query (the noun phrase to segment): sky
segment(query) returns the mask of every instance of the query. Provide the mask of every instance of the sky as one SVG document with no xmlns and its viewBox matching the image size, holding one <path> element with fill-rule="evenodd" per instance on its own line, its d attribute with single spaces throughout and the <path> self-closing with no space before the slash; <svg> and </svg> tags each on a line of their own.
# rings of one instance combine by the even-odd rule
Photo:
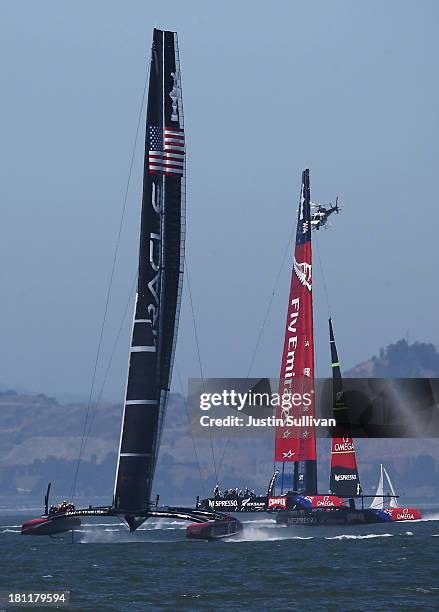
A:
<svg viewBox="0 0 439 612">
<path fill-rule="evenodd" d="M 206 2 L 82 1 L 45 0 L 1 2 L 0 39 L 1 91 L 0 104 L 0 285 L 0 386 L 70 398 L 86 398 L 89 393 L 119 221 L 124 200 L 154 26 L 178 31 L 187 142 L 187 263 L 204 376 L 246 376 L 270 299 L 278 280 L 251 372 L 255 376 L 276 376 L 279 372 L 292 260 L 292 244 L 281 261 L 295 228 L 302 169 L 310 167 L 312 201 L 327 204 L 338 195 L 343 212 L 331 218 L 333 227 L 314 234 L 314 272 L 316 371 L 319 376 L 329 375 L 327 316 L 331 311 L 342 365 L 347 369 L 402 337 L 439 344 L 437 264 L 438 206 L 438 93 L 437 73 L 439 5 L 434 1 L 348 1 Z M 100 388 L 131 291 L 136 270 L 143 161 L 144 119 L 142 115 L 115 274 L 96 385 Z M 176 361 L 182 381 L 200 374 L 186 277 Z M 132 309 L 129 305 L 103 395 L 114 402 L 124 397 Z"/>
</svg>

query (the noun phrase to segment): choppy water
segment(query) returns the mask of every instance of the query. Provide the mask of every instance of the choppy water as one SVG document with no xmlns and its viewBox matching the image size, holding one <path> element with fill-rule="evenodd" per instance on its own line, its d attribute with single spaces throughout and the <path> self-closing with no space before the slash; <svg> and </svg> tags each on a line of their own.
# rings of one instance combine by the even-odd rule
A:
<svg viewBox="0 0 439 612">
<path fill-rule="evenodd" d="M 266 514 L 245 516 L 246 529 L 239 539 L 210 543 L 185 540 L 184 524 L 171 520 L 149 521 L 133 535 L 115 521 L 86 519 L 81 530 L 76 533 L 76 543 L 72 545 L 67 537 L 55 540 L 43 537 L 22 537 L 19 532 L 21 521 L 34 515 L 0 515 L 0 590 L 67 590 L 71 592 L 70 608 L 85 610 L 247 610 L 326 610 L 331 609 L 358 610 L 439 610 L 438 550 L 439 546 L 439 512 L 429 512 L 422 521 L 348 528 L 276 527 L 273 520 Z"/>
</svg>

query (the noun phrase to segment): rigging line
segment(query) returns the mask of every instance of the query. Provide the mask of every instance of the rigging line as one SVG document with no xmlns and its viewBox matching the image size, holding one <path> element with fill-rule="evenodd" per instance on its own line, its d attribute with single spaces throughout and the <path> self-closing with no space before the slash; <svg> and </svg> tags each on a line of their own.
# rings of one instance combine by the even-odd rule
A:
<svg viewBox="0 0 439 612">
<path fill-rule="evenodd" d="M 331 316 L 331 310 L 330 306 L 329 297 L 324 270 L 322 262 L 320 255 L 319 241 L 315 240 L 317 255 L 319 263 L 320 272 L 322 277 L 324 292 L 326 303 L 328 314 L 330 318 Z"/>
<path fill-rule="evenodd" d="M 103 393 L 108 377 L 119 340 L 122 332 L 129 308 L 132 302 L 133 296 L 135 293 L 138 273 L 136 272 L 129 294 L 128 299 L 125 305 L 120 325 L 115 338 L 109 360 L 104 377 L 98 396 L 94 404 L 94 409 L 90 418 L 88 430 L 85 437 L 84 448 L 85 449 L 89 437 L 90 437 L 93 424 L 97 409 L 102 398 Z"/>
<path fill-rule="evenodd" d="M 272 293 L 269 299 L 263 320 L 253 352 L 246 378 L 248 379 L 252 370 L 262 337 L 269 315 L 276 292 L 278 288 L 279 281 L 283 270 L 290 246 L 296 230 L 293 226 L 284 249 L 281 264 L 278 270 Z M 231 436 L 230 433 L 225 444 L 219 465 L 218 472 L 221 473 L 222 467 L 226 452 L 230 442 Z"/>
<path fill-rule="evenodd" d="M 111 270 L 107 290 L 103 317 L 99 337 L 98 346 L 95 359 L 89 395 L 87 404 L 85 420 L 83 429 L 79 454 L 71 491 L 71 498 L 74 498 L 80 464 L 84 445 L 84 441 L 96 379 L 97 371 L 102 345 L 103 335 L 107 318 L 110 296 L 113 283 L 123 224 L 127 205 L 129 189 L 133 168 L 136 149 L 145 100 L 148 80 L 148 74 L 144 84 L 138 118 L 132 150 L 128 176 L 116 240 Z"/>
<path fill-rule="evenodd" d="M 191 311 L 195 338 L 196 344 L 198 361 L 201 378 L 204 384 L 204 374 L 202 364 L 200 349 L 197 330 L 195 313 L 193 303 L 191 287 L 188 269 L 188 265 L 186 255 L 184 256 L 185 262 L 185 273 L 187 280 L 188 291 L 190 300 Z"/>
<path fill-rule="evenodd" d="M 320 273 L 322 278 L 327 311 L 329 318 L 331 318 L 331 311 L 326 281 L 322 260 L 320 254 L 319 240 L 316 238 L 314 242 L 316 247 L 317 257 L 319 264 Z M 315 362 L 315 374 L 318 379 L 318 366 Z"/>
<path fill-rule="evenodd" d="M 275 281 L 273 290 L 268 302 L 263 321 L 261 326 L 259 332 L 255 347 L 252 356 L 248 370 L 246 378 L 249 378 L 251 371 L 253 367 L 256 356 L 268 318 L 272 305 L 278 286 L 281 275 L 288 253 L 289 248 L 292 240 L 295 234 L 295 229 L 293 228 L 290 234 L 283 253 L 282 261 L 277 274 Z"/>
<path fill-rule="evenodd" d="M 205 496 L 206 498 L 205 480 L 202 473 L 201 463 L 200 462 L 194 435 L 191 425 L 190 417 L 188 408 L 187 399 L 184 392 L 184 388 L 182 380 L 180 371 L 177 363 L 174 364 L 176 369 L 182 396 L 188 422 L 189 431 L 190 433 L 195 457 L 198 469 L 201 488 L 203 492 L 203 496 Z"/>
<path fill-rule="evenodd" d="M 184 256 L 185 264 L 185 272 L 186 276 L 190 302 L 193 323 L 194 333 L 196 343 L 199 367 L 202 381 L 203 388 L 204 390 L 205 380 L 202 365 L 200 349 L 197 330 L 195 312 L 193 302 L 187 259 L 186 255 Z M 209 428 L 210 445 L 213 463 L 214 471 L 216 482 L 218 481 L 218 474 L 216 464 L 213 440 L 212 428 Z"/>
</svg>

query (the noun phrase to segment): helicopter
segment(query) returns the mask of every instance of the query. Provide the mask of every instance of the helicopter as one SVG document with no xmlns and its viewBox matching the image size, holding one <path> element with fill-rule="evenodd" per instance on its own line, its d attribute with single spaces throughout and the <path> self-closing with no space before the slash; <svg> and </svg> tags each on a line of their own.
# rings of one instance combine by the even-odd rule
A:
<svg viewBox="0 0 439 612">
<path fill-rule="evenodd" d="M 328 208 L 318 204 L 311 204 L 312 209 L 313 208 L 317 210 L 311 214 L 311 225 L 312 229 L 318 230 L 322 227 L 328 227 L 327 224 L 328 217 L 334 212 L 338 213 L 341 209 L 338 205 L 338 195 L 334 206 L 330 203 Z"/>
</svg>

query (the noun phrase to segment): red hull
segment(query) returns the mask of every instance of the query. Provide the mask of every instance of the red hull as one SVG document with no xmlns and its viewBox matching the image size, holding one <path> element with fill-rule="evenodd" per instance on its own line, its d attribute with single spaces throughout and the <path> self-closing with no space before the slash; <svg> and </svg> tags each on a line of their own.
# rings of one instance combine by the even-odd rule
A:
<svg viewBox="0 0 439 612">
<path fill-rule="evenodd" d="M 382 511 L 390 516 L 389 520 L 393 522 L 398 521 L 421 520 L 421 512 L 414 508 L 407 508 L 409 507 L 403 508 L 387 508 Z"/>
</svg>

